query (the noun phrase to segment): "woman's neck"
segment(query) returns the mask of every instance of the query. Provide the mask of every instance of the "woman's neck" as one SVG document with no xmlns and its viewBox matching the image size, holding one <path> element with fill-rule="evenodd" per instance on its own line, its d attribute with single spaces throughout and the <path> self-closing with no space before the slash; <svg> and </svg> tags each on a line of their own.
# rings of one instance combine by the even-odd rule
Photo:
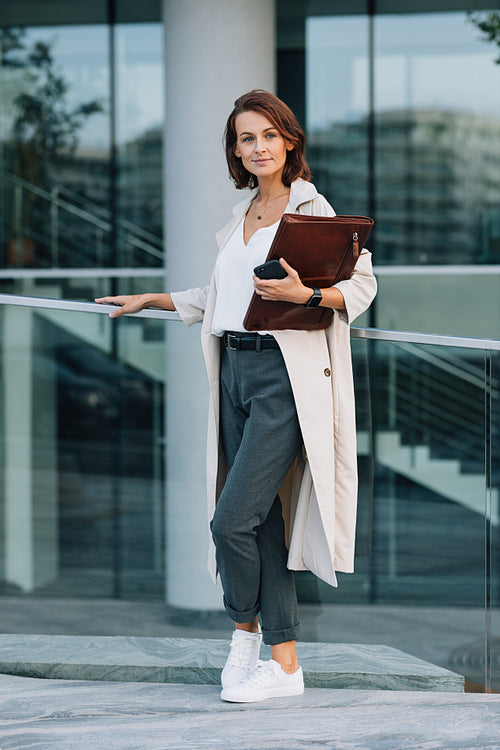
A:
<svg viewBox="0 0 500 750">
<path fill-rule="evenodd" d="M 286 189 L 281 180 L 281 175 L 277 178 L 272 178 L 268 180 L 264 179 L 260 179 L 258 182 L 259 194 L 260 201 L 266 202 L 274 198 Z"/>
</svg>

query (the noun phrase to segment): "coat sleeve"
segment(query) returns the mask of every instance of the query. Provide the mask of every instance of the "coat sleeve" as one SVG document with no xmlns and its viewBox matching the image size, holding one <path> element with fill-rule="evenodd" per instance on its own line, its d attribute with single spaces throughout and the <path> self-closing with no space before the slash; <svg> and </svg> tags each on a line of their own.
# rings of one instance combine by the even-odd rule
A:
<svg viewBox="0 0 500 750">
<path fill-rule="evenodd" d="M 184 291 L 171 293 L 172 300 L 177 312 L 184 323 L 189 326 L 202 321 L 203 319 L 210 287 L 208 285 L 202 288 L 195 288 Z"/>
<path fill-rule="evenodd" d="M 350 324 L 356 318 L 368 308 L 376 295 L 377 283 L 372 271 L 371 254 L 368 250 L 363 249 L 350 279 L 338 283 L 334 286 L 340 290 L 345 300 L 346 311 L 335 311 Z M 299 213 L 317 216 L 335 216 L 335 211 L 321 194 L 314 199 L 298 206 Z"/>
<path fill-rule="evenodd" d="M 372 270 L 371 254 L 368 250 L 363 249 L 356 264 L 351 278 L 337 283 L 333 286 L 340 290 L 344 298 L 346 311 L 341 311 L 339 315 L 344 316 L 349 324 L 369 307 L 376 294 L 377 288 L 377 283 Z"/>
</svg>

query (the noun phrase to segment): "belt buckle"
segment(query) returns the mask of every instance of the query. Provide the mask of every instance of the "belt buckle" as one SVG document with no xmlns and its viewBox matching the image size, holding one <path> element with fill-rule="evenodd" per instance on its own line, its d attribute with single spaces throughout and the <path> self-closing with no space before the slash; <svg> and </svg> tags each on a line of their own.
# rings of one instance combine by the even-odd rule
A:
<svg viewBox="0 0 500 750">
<path fill-rule="evenodd" d="M 232 346 L 231 343 L 231 339 L 234 339 L 239 342 L 239 338 L 236 334 L 227 333 L 226 336 L 227 348 L 234 351 L 239 350 L 239 346 Z"/>
</svg>

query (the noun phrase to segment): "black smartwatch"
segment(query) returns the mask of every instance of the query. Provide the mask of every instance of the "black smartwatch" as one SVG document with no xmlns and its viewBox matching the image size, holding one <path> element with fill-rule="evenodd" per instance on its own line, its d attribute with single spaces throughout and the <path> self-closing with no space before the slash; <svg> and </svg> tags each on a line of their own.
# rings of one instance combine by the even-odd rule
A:
<svg viewBox="0 0 500 750">
<path fill-rule="evenodd" d="M 309 308 L 313 308 L 318 306 L 322 300 L 322 291 L 318 288 L 313 288 L 313 294 L 305 304 L 305 306 Z"/>
</svg>

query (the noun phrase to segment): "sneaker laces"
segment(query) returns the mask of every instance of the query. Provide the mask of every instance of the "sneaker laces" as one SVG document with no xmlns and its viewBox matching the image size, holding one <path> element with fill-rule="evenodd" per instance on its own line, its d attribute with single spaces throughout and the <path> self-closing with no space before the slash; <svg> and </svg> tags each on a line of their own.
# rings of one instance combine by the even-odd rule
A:
<svg viewBox="0 0 500 750">
<path fill-rule="evenodd" d="M 259 659 L 254 670 L 250 674 L 244 681 L 244 686 L 256 686 L 266 681 L 270 675 L 276 675 L 279 668 L 281 670 L 280 664 L 272 660 L 264 661 Z"/>
<path fill-rule="evenodd" d="M 255 639 L 253 638 L 237 636 L 236 633 L 240 631 L 234 631 L 231 644 L 231 649 L 228 660 L 228 664 L 246 669 L 250 668 L 255 647 Z"/>
</svg>

